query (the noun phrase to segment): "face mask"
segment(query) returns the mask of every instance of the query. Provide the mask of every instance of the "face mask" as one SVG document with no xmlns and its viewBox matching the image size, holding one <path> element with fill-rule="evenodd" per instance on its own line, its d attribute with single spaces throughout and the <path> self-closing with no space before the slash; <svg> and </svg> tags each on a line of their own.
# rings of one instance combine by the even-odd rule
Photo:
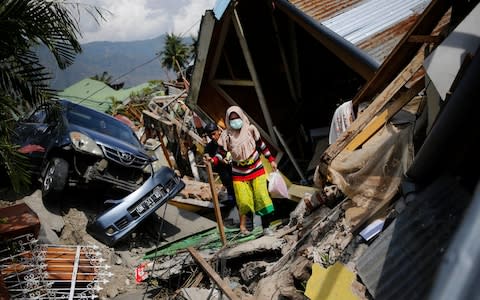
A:
<svg viewBox="0 0 480 300">
<path fill-rule="evenodd" d="M 233 119 L 235 120 L 230 120 L 230 125 L 232 128 L 237 130 L 242 128 L 243 124 L 243 123 L 242 119 Z"/>
</svg>

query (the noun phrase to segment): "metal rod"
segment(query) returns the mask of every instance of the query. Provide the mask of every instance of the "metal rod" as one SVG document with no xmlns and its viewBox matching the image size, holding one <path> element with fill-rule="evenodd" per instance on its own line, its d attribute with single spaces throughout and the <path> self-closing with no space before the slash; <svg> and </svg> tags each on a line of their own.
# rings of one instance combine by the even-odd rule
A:
<svg viewBox="0 0 480 300">
<path fill-rule="evenodd" d="M 95 250 L 100 248 L 99 246 L 95 245 L 67 245 L 49 244 L 42 244 L 40 245 L 45 246 L 49 248 L 49 249 L 53 249 L 58 248 L 56 249 L 72 248 L 74 249 L 78 247 L 85 248 L 90 248 Z"/>
<path fill-rule="evenodd" d="M 73 299 L 74 292 L 76 283 L 76 280 L 78 269 L 80 254 L 81 251 L 80 247 L 77 247 L 74 269 L 72 273 L 72 280 L 70 294 L 69 298 L 70 300 Z"/>
</svg>

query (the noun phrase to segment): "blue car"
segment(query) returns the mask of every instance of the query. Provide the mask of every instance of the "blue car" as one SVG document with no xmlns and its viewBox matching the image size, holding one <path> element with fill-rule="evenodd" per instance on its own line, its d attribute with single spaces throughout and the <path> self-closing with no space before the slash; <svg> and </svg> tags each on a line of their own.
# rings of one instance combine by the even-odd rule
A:
<svg viewBox="0 0 480 300">
<path fill-rule="evenodd" d="M 13 142 L 20 146 L 19 151 L 27 155 L 30 160 L 33 175 L 38 177 L 42 183 L 41 188 L 44 199 L 58 198 L 67 187 L 83 186 L 109 188 L 120 190 L 127 192 L 132 192 L 139 188 L 151 174 L 151 163 L 156 159 L 148 155 L 134 132 L 130 127 L 109 115 L 66 100 L 52 100 L 36 108 L 25 118 L 19 120 L 14 130 Z"/>
<path fill-rule="evenodd" d="M 27 155 L 31 162 L 33 174 L 37 174 L 41 180 L 42 197 L 46 200 L 59 198 L 67 187 L 92 186 L 108 187 L 123 191 L 121 199 L 104 201 L 110 207 L 87 226 L 87 231 L 98 240 L 110 246 L 127 236 L 146 218 L 184 188 L 185 184 L 172 169 L 164 166 L 155 171 L 151 163 L 156 159 L 148 155 L 132 129 L 127 125 L 108 115 L 63 99 L 49 101 L 36 108 L 27 117 L 17 121 L 13 143 L 19 145 L 19 151 Z"/>
</svg>

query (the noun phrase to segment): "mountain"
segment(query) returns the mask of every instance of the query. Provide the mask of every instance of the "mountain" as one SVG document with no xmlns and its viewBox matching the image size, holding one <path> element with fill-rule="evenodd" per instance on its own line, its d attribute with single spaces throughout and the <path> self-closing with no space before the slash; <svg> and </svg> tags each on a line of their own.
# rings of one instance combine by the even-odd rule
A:
<svg viewBox="0 0 480 300">
<path fill-rule="evenodd" d="M 177 77 L 171 72 L 167 75 L 166 70 L 161 66 L 159 58 L 155 58 L 157 53 L 163 50 L 164 46 L 164 34 L 153 39 L 123 42 L 110 42 L 104 41 L 87 43 L 82 45 L 83 52 L 76 56 L 74 63 L 65 70 L 61 70 L 57 67 L 53 57 L 49 52 L 45 46 L 41 47 L 37 50 L 40 58 L 40 62 L 49 69 L 52 74 L 53 78 L 50 83 L 53 88 L 61 90 L 85 78 L 100 75 L 105 71 L 111 76 L 113 83 L 125 82 L 125 89 L 152 80 L 163 80 L 174 79 Z M 190 41 L 186 40 L 185 43 L 189 44 Z"/>
</svg>

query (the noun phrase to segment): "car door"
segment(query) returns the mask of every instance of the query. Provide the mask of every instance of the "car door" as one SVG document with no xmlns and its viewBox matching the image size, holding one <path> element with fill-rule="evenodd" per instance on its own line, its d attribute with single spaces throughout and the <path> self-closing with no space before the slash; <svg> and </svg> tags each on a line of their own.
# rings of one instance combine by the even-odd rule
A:
<svg viewBox="0 0 480 300">
<path fill-rule="evenodd" d="M 54 133 L 58 125 L 57 114 L 53 113 L 52 105 L 41 105 L 25 118 L 18 121 L 14 130 L 13 142 L 21 147 L 17 150 L 25 154 L 29 157 L 33 171 L 39 171 L 40 168 L 47 150 L 54 141 L 56 136 Z"/>
</svg>

